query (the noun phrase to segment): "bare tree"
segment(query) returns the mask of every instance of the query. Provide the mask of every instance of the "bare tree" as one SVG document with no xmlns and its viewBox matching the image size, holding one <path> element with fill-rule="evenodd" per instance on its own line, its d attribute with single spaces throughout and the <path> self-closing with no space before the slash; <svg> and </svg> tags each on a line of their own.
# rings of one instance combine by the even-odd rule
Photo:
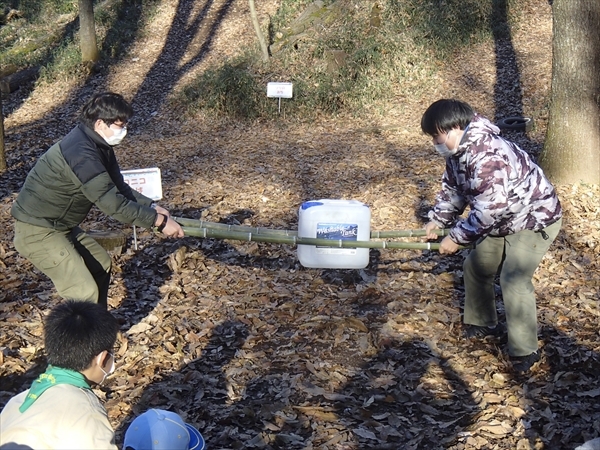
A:
<svg viewBox="0 0 600 450">
<path fill-rule="evenodd" d="M 262 58 L 263 62 L 267 62 L 269 59 L 269 54 L 267 45 L 263 34 L 261 30 L 256 11 L 255 4 L 254 0 L 249 0 L 249 4 L 251 16 L 252 23 L 260 45 L 262 54 Z"/>
<path fill-rule="evenodd" d="M 2 103 L 2 93 L 0 90 L 0 174 L 7 170 L 7 163 L 5 151 L 4 132 L 4 123 Z"/>
<path fill-rule="evenodd" d="M 540 158 L 540 163 L 550 178 L 559 183 L 584 183 L 600 184 L 600 0 L 554 0 L 552 5 L 553 13 L 553 56 L 551 101 L 548 127 L 544 148 Z"/>
<path fill-rule="evenodd" d="M 79 10 L 80 34 L 80 46 L 82 57 L 82 62 L 95 61 L 99 60 L 99 54 L 96 37 L 93 4 L 93 0 L 78 0 Z"/>
</svg>

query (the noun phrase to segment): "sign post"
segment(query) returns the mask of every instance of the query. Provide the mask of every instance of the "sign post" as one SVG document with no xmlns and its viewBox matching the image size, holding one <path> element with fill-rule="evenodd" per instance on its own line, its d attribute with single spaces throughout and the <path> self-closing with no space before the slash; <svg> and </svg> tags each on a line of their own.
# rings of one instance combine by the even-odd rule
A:
<svg viewBox="0 0 600 450">
<path fill-rule="evenodd" d="M 278 98 L 278 111 L 280 114 L 281 108 L 281 98 L 292 98 L 293 94 L 293 83 L 289 82 L 268 82 L 267 85 L 267 97 L 272 98 Z"/>
<path fill-rule="evenodd" d="M 151 199 L 157 201 L 162 199 L 162 188 L 161 173 L 159 168 L 153 168 L 126 170 L 121 172 L 125 182 L 133 189 Z M 137 251 L 137 239 L 136 226 L 133 225 L 134 247 Z"/>
</svg>

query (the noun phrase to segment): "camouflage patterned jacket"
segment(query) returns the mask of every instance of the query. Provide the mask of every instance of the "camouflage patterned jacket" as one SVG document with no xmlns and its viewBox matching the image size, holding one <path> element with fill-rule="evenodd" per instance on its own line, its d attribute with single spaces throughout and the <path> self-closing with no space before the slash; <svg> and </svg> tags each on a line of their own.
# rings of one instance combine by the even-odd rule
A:
<svg viewBox="0 0 600 450">
<path fill-rule="evenodd" d="M 455 154 L 446 159 L 446 167 L 442 180 L 442 189 L 437 195 L 435 208 L 429 212 L 429 219 L 442 228 L 452 227 L 449 235 L 453 241 L 462 245 L 473 243 L 487 236 L 506 236 L 526 229 L 538 231 L 554 223 L 562 217 L 562 209 L 554 188 L 541 170 L 521 148 L 497 135 L 500 130 L 488 120 L 477 115 L 468 127 Z M 471 209 L 465 218 L 458 218 L 468 205 Z"/>
</svg>

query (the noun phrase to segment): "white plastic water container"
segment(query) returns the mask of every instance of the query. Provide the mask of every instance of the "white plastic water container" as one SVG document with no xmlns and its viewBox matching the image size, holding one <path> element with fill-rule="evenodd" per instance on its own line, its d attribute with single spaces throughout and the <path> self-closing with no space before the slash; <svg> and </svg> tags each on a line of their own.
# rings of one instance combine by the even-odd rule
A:
<svg viewBox="0 0 600 450">
<path fill-rule="evenodd" d="M 304 202 L 299 209 L 299 215 L 298 236 L 312 238 L 363 241 L 370 241 L 370 221 L 371 215 L 369 207 L 360 201 L 352 200 L 323 199 Z M 300 263 L 305 267 L 314 268 L 354 269 L 367 267 L 369 260 L 369 248 L 344 248 L 324 247 L 312 245 L 297 245 L 297 252 Z"/>
</svg>

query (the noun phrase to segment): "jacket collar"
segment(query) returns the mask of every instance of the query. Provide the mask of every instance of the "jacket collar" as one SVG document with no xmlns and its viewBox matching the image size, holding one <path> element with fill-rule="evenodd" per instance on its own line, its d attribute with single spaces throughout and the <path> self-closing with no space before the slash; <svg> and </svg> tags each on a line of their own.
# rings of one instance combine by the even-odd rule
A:
<svg viewBox="0 0 600 450">
<path fill-rule="evenodd" d="M 82 131 L 99 147 L 103 150 L 111 150 L 112 148 L 98 133 L 84 124 L 79 122 L 78 128 Z"/>
</svg>

